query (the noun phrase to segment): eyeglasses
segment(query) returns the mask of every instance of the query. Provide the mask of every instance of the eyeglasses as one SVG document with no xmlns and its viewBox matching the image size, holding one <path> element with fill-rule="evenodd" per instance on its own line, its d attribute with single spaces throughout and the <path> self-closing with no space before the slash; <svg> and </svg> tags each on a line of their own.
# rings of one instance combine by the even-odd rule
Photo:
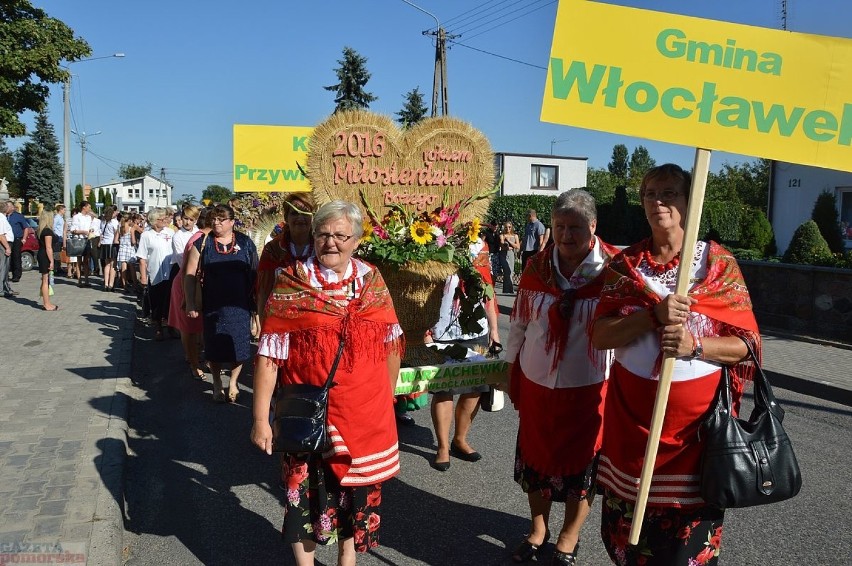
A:
<svg viewBox="0 0 852 566">
<path fill-rule="evenodd" d="M 217 218 L 213 218 L 212 221 L 214 223 L 223 223 L 226 221 L 232 221 L 235 219 L 231 218 L 225 218 L 215 217 Z"/>
<path fill-rule="evenodd" d="M 314 237 L 317 242 L 327 243 L 331 239 L 340 244 L 345 243 L 355 236 L 336 233 L 321 233 L 314 236 Z"/>
<path fill-rule="evenodd" d="M 684 193 L 672 190 L 665 190 L 658 193 L 651 192 L 647 192 L 642 195 L 643 200 L 647 202 L 654 202 L 658 201 L 666 203 L 672 202 L 678 197 L 683 195 Z"/>
</svg>

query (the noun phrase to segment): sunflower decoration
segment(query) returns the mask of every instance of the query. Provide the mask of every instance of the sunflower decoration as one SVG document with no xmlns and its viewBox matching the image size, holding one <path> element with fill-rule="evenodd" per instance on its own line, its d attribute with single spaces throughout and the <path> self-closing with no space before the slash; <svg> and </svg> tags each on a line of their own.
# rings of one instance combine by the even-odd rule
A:
<svg viewBox="0 0 852 566">
<path fill-rule="evenodd" d="M 477 243 L 481 229 L 481 224 L 479 218 L 475 218 L 468 224 L 467 236 L 469 243 Z"/>
<path fill-rule="evenodd" d="M 410 233 L 413 240 L 418 244 L 425 245 L 432 241 L 433 237 L 431 224 L 425 221 L 421 220 L 413 223 L 410 227 Z"/>
</svg>

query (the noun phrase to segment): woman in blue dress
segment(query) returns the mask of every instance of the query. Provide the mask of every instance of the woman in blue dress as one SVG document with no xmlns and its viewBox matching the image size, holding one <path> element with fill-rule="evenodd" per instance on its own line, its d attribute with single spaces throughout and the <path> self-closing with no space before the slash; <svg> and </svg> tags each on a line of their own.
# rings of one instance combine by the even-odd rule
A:
<svg viewBox="0 0 852 566">
<path fill-rule="evenodd" d="M 220 373 L 226 364 L 231 366 L 230 380 L 226 399 L 233 404 L 239 397 L 238 379 L 244 362 L 251 358 L 251 320 L 256 307 L 254 295 L 258 258 L 255 245 L 250 238 L 234 230 L 234 211 L 229 205 L 215 205 L 209 217 L 213 228 L 210 234 L 196 241 L 188 253 L 185 279 L 186 311 L 189 318 L 203 317 L 203 332 L 205 355 L 209 363 L 213 380 L 213 399 L 217 402 L 224 402 L 226 398 Z M 197 296 L 196 281 L 200 282 L 201 297 Z"/>
</svg>

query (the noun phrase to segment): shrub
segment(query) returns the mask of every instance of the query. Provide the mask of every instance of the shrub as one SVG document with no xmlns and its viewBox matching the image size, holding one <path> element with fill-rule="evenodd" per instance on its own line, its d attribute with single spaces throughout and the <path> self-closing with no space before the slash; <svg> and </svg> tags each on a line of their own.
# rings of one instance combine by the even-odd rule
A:
<svg viewBox="0 0 852 566">
<path fill-rule="evenodd" d="M 538 219 L 545 225 L 549 225 L 551 213 L 556 199 L 556 196 L 534 195 L 505 195 L 495 197 L 490 204 L 486 216 L 487 221 L 501 223 L 507 221 L 511 221 L 515 227 L 515 231 L 522 235 L 527 219 L 526 212 L 530 209 L 536 210 Z"/>
<path fill-rule="evenodd" d="M 738 243 L 740 239 L 740 231 L 742 208 L 740 204 L 721 201 L 708 201 L 704 203 L 699 230 L 699 234 L 712 235 L 718 235 L 718 238 L 710 238 L 718 242 L 730 245 Z"/>
<path fill-rule="evenodd" d="M 824 191 L 818 197 L 815 202 L 811 217 L 816 224 L 822 236 L 826 241 L 831 252 L 842 254 L 845 248 L 842 236 L 840 230 L 840 225 L 837 210 L 837 203 L 835 195 L 828 191 Z"/>
<path fill-rule="evenodd" d="M 764 257 L 764 254 L 755 249 L 741 248 L 733 248 L 731 251 L 735 258 L 738 260 L 761 261 Z"/>
<path fill-rule="evenodd" d="M 812 220 L 808 220 L 797 228 L 789 246 L 783 257 L 784 263 L 820 265 L 826 265 L 830 266 L 834 264 L 834 259 L 826 242 L 819 230 L 816 223 Z"/>
<path fill-rule="evenodd" d="M 741 219 L 741 226 L 739 244 L 741 248 L 755 250 L 762 256 L 767 255 L 771 252 L 770 247 L 774 241 L 774 237 L 772 227 L 765 215 L 761 210 L 750 208 L 746 208 L 743 213 Z"/>
</svg>

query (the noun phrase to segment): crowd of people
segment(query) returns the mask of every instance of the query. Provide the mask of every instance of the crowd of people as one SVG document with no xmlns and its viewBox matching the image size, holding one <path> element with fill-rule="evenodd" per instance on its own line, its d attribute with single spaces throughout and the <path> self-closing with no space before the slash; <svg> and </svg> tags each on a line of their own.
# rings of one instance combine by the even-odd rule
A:
<svg viewBox="0 0 852 566">
<path fill-rule="evenodd" d="M 530 529 L 508 550 L 516 563 L 539 559 L 551 535 L 548 526 L 554 502 L 565 507 L 550 564 L 577 565 L 581 530 L 597 494 L 602 497 L 601 539 L 612 561 L 620 565 L 671 565 L 716 564 L 720 550 L 724 511 L 704 503 L 697 490 L 702 443 L 696 431 L 719 386 L 722 366 L 731 367 L 733 399 L 736 405 L 754 368 L 745 362 L 748 343 L 759 353 L 759 334 L 742 274 L 731 254 L 715 242 L 698 242 L 694 250 L 681 250 L 691 178 L 682 168 L 668 163 L 648 170 L 639 191 L 652 236 L 621 250 L 596 237 L 597 213 L 593 196 L 576 188 L 558 195 L 547 230 L 532 209 L 522 235 L 508 222 L 488 227 L 470 250 L 472 262 L 488 284 L 500 273 L 505 293 L 516 293 L 505 351 L 500 343 L 495 300 L 486 300 L 481 334 L 465 336 L 450 316 L 458 278 L 445 282 L 443 315 L 424 341 L 460 343 L 488 356 L 501 354 L 509 364 L 508 395 L 519 416 L 513 476 L 529 503 Z M 251 442 L 269 455 L 273 454 L 270 406 L 278 385 L 324 384 L 333 364 L 337 368 L 327 406 L 331 449 L 315 454 L 283 453 L 280 462 L 285 511 L 282 532 L 299 565 L 313 564 L 317 544 L 338 543 L 338 565 L 355 564 L 357 554 L 378 545 L 382 484 L 400 472 L 397 425 L 409 422 L 392 394 L 406 343 L 386 283 L 376 267 L 356 257 L 364 221 L 358 205 L 338 200 L 316 208 L 309 195 L 290 195 L 284 205 L 282 230 L 269 236 L 259 255 L 252 240 L 235 229 L 235 211 L 227 205 L 150 210 L 145 219 L 107 209 L 97 223 L 84 202 L 66 228 L 61 208 L 41 215 L 38 228 L 42 249 L 58 252 L 39 254 L 44 309 L 54 310 L 46 280 L 70 238 L 88 237 L 75 274 L 83 287 L 96 265 L 102 269 L 105 291 L 141 287 L 157 341 L 173 330 L 181 337 L 190 377 L 203 380 L 209 368 L 215 402 L 238 402 L 240 371 L 255 353 Z M 431 412 L 437 447 L 432 468 L 447 471 L 451 456 L 475 463 L 482 457 L 467 441 L 483 389 L 433 391 Z M 662 357 L 674 357 L 673 381 L 639 546 L 627 543 Z M 689 294 L 675 294 L 675 281 L 682 255 L 691 273 Z M 516 289 L 511 276 L 516 254 L 525 265 Z M 6 217 L 0 217 L 0 235 L 8 235 Z M 0 236 L 7 257 L 12 246 Z"/>
</svg>

